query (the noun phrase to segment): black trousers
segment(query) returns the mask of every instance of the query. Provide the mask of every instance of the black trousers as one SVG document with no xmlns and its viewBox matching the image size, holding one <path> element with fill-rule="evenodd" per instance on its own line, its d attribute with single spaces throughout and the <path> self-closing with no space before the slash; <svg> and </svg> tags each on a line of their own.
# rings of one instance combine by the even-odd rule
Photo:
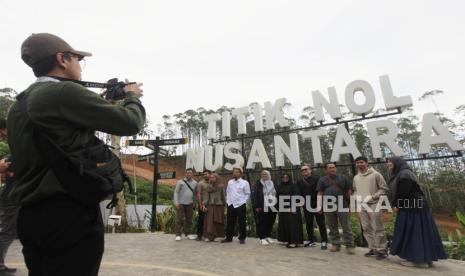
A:
<svg viewBox="0 0 465 276">
<path fill-rule="evenodd" d="M 102 219 L 99 206 L 85 207 L 65 195 L 59 195 L 30 206 L 24 206 L 20 209 L 18 219 L 18 235 L 23 247 L 23 254 L 30 276 L 47 276 L 64 275 L 89 276 L 98 275 L 100 264 L 104 249 L 104 232 Z"/>
<path fill-rule="evenodd" d="M 328 242 L 327 229 L 326 231 L 325 217 L 324 213 L 318 213 L 310 212 L 303 208 L 304 210 L 305 219 L 306 223 L 306 228 L 308 240 L 311 242 L 315 242 L 314 237 L 314 219 L 315 217 L 318 226 L 321 240 L 321 242 Z"/>
<path fill-rule="evenodd" d="M 271 234 L 276 217 L 276 213 L 271 211 L 265 212 L 261 212 L 257 213 L 257 229 L 258 235 L 260 239 L 264 239 L 268 237 L 271 237 Z"/>
<path fill-rule="evenodd" d="M 198 214 L 197 229 L 197 235 L 198 237 L 202 237 L 203 235 L 204 224 L 205 212 L 202 211 L 199 206 Z"/>
<path fill-rule="evenodd" d="M 245 240 L 246 238 L 246 204 L 244 204 L 236 208 L 233 207 L 233 205 L 229 205 L 227 211 L 227 225 L 226 238 L 231 240 L 234 235 L 236 223 L 237 221 L 239 225 L 239 240 Z"/>
</svg>

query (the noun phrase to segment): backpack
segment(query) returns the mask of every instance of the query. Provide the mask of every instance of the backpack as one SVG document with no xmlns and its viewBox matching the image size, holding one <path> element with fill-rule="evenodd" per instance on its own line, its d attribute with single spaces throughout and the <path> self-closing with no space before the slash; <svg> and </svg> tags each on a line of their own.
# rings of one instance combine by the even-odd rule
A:
<svg viewBox="0 0 465 276">
<path fill-rule="evenodd" d="M 128 184 L 129 190 L 132 194 L 132 183 L 122 168 L 120 159 L 113 152 L 110 146 L 106 145 L 103 141 L 96 137 L 88 144 L 81 147 L 80 149 L 69 152 L 60 147 L 53 139 L 49 137 L 41 127 L 34 123 L 27 113 L 27 99 L 25 94 L 21 94 L 17 96 L 19 108 L 27 115 L 32 126 L 33 136 L 35 145 L 45 162 L 52 170 L 60 183 L 70 196 L 83 204 L 92 206 L 111 196 L 111 201 L 107 206 L 108 210 L 112 208 L 117 204 L 117 193 L 123 190 L 125 181 Z"/>
</svg>

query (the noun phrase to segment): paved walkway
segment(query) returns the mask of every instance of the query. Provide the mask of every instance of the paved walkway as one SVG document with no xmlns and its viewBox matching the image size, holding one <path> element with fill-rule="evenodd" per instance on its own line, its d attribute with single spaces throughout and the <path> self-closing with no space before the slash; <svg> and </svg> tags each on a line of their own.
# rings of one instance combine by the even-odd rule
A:
<svg viewBox="0 0 465 276">
<path fill-rule="evenodd" d="M 145 233 L 146 234 L 106 234 L 106 249 L 99 275 L 121 276 L 136 275 L 276 275 L 284 276 L 299 275 L 393 275 L 464 275 L 465 267 L 465 262 L 452 260 L 440 261 L 432 269 L 406 268 L 396 263 L 400 260 L 395 256 L 383 261 L 378 261 L 363 256 L 367 249 L 362 248 L 356 248 L 356 255 L 347 255 L 344 251 L 333 253 L 315 248 L 304 248 L 288 249 L 280 245 L 260 246 L 256 239 L 247 239 L 246 245 L 240 245 L 237 241 L 227 244 L 200 242 L 185 240 L 175 243 L 173 235 Z M 7 258 L 7 265 L 18 268 L 18 275 L 27 275 L 27 271 L 24 265 L 19 241 L 15 241 L 10 248 Z"/>
</svg>

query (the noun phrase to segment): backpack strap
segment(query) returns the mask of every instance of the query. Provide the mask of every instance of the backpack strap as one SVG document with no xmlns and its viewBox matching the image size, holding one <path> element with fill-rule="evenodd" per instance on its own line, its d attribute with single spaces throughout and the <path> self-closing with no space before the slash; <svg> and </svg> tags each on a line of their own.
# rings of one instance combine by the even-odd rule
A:
<svg viewBox="0 0 465 276">
<path fill-rule="evenodd" d="M 184 178 L 183 181 L 191 191 L 195 196 L 195 193 L 191 186 L 189 184 Z"/>
</svg>

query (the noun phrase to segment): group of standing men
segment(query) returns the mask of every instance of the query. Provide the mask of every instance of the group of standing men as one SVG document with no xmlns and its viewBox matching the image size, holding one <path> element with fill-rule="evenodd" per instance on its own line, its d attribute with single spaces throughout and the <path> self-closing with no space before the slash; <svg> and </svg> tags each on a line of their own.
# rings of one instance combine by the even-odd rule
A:
<svg viewBox="0 0 465 276">
<path fill-rule="evenodd" d="M 386 258 L 387 254 L 387 242 L 382 221 L 382 211 L 375 208 L 380 198 L 388 195 L 388 186 L 382 175 L 374 169 L 368 166 L 368 160 L 364 157 L 359 157 L 355 160 L 358 173 L 353 179 L 353 184 L 344 176 L 336 173 L 336 164 L 331 162 L 326 164 L 326 176 L 320 177 L 312 174 L 312 169 L 308 164 L 301 165 L 301 178 L 294 182 L 288 174 L 284 174 L 278 186 L 271 179 L 270 172 L 263 170 L 260 178 L 252 188 L 248 181 L 242 178 L 243 173 L 242 168 L 238 167 L 233 169 L 233 178 L 229 180 L 226 187 L 221 186 L 226 193 L 223 205 L 227 207 L 227 221 L 225 238 L 221 242 L 231 242 L 233 237 L 236 224 L 238 222 L 238 237 L 241 244 L 245 244 L 246 234 L 246 204 L 251 195 L 252 204 L 257 217 L 257 232 L 261 245 L 267 245 L 272 242 L 271 233 L 278 212 L 280 219 L 278 230 L 278 241 L 288 243 L 289 248 L 297 247 L 303 239 L 295 236 L 302 236 L 302 224 L 300 208 L 285 211 L 277 204 L 279 197 L 284 195 L 301 196 L 307 201 L 304 206 L 312 208 L 302 208 L 306 224 L 307 240 L 303 245 L 307 247 L 317 247 L 314 232 L 315 219 L 319 229 L 322 250 L 327 250 L 329 228 L 329 238 L 332 245 L 329 251 L 334 252 L 340 251 L 342 243 L 338 228 L 340 223 L 343 231 L 342 238 L 348 254 L 355 254 L 354 249 L 355 245 L 350 223 L 350 214 L 347 210 L 352 196 L 356 196 L 371 208 L 367 209 L 362 208 L 359 212 L 360 221 L 369 250 L 364 256 L 375 257 L 379 260 Z M 201 240 L 210 223 L 204 220 L 209 208 L 205 208 L 208 195 L 211 189 L 206 192 L 206 188 L 212 182 L 210 177 L 212 173 L 207 170 L 203 172 L 203 178 L 198 184 L 193 178 L 193 169 L 187 169 L 185 177 L 177 182 L 174 194 L 174 200 L 176 207 L 176 241 L 181 240 L 183 220 L 185 223 L 185 234 L 190 239 Z M 345 208 L 328 211 L 321 205 L 325 196 L 333 196 L 344 202 L 338 204 Z M 197 229 L 197 235 L 189 235 L 192 228 L 193 207 L 196 199 L 200 202 Z M 266 207 L 272 197 L 278 211 Z M 212 237 L 224 237 L 220 234 Z"/>
</svg>

